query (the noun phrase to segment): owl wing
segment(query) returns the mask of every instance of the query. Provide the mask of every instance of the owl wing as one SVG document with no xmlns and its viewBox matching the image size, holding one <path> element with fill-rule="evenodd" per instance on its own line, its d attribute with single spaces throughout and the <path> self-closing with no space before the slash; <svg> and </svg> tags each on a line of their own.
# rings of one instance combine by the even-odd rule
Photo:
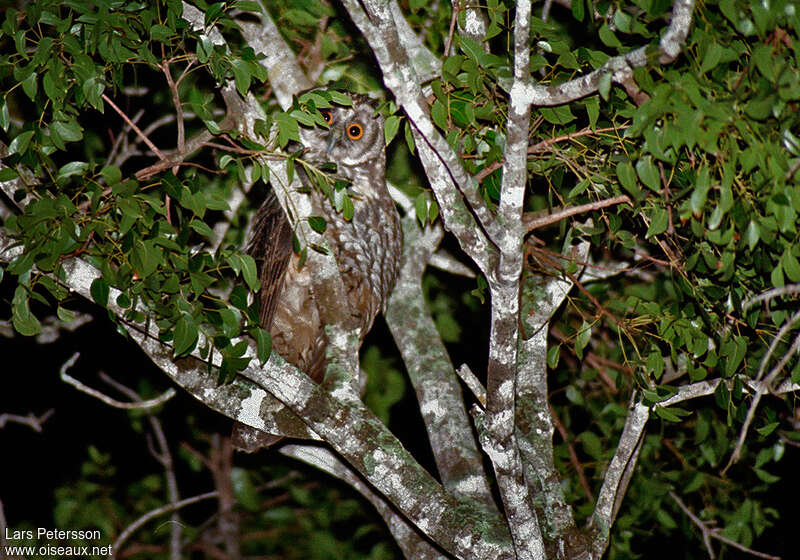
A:
<svg viewBox="0 0 800 560">
<path fill-rule="evenodd" d="M 275 312 L 283 288 L 285 274 L 292 252 L 292 228 L 273 191 L 270 191 L 255 217 L 253 233 L 246 251 L 260 264 L 260 270 L 261 288 L 259 293 L 261 313 L 260 317 L 262 328 L 270 330 Z"/>
</svg>

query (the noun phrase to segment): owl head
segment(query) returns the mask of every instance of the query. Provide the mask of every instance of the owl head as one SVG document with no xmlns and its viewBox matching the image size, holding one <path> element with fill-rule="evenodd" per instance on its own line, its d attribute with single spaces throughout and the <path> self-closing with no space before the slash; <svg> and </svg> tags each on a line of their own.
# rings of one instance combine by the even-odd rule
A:
<svg viewBox="0 0 800 560">
<path fill-rule="evenodd" d="M 332 104 L 330 108 L 324 108 L 319 110 L 329 128 L 317 127 L 301 127 L 299 133 L 301 142 L 307 151 L 306 156 L 309 161 L 330 162 L 337 164 L 339 174 L 351 179 L 360 171 L 371 168 L 377 163 L 384 161 L 384 120 L 369 97 L 358 94 L 347 94 L 352 100 L 352 106 L 345 106 Z"/>
</svg>

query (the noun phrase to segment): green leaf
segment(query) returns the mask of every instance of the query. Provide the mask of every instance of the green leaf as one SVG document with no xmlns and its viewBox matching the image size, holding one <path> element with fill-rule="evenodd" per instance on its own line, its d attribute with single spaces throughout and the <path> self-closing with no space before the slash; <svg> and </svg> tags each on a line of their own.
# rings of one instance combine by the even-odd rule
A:
<svg viewBox="0 0 800 560">
<path fill-rule="evenodd" d="M 348 221 L 352 220 L 354 213 L 354 206 L 352 201 L 350 197 L 345 193 L 342 199 L 342 214 L 344 218 Z"/>
<path fill-rule="evenodd" d="M 583 431 L 577 438 L 582 444 L 584 451 L 594 459 L 602 459 L 602 443 L 599 437 L 594 433 L 590 431 Z"/>
<path fill-rule="evenodd" d="M 249 63 L 239 59 L 237 59 L 232 62 L 232 70 L 234 75 L 234 79 L 237 91 L 243 96 L 245 97 L 250 86 L 252 76 L 251 75 Z"/>
<path fill-rule="evenodd" d="M 616 173 L 621 185 L 634 199 L 639 200 L 643 198 L 644 194 L 639 187 L 635 171 L 631 163 L 627 161 L 618 163 L 616 167 Z"/>
<path fill-rule="evenodd" d="M 242 274 L 244 279 L 251 291 L 256 291 L 260 288 L 255 261 L 252 256 L 246 254 L 241 256 Z"/>
<path fill-rule="evenodd" d="M 29 307 L 29 295 L 27 289 L 21 285 L 17 285 L 12 302 L 12 324 L 17 331 L 24 336 L 34 336 L 41 332 L 41 325 L 37 318 L 33 315 Z"/>
<path fill-rule="evenodd" d="M 254 329 L 253 334 L 257 344 L 257 356 L 262 366 L 269 359 L 272 349 L 272 343 L 271 336 L 269 332 L 259 327 Z"/>
<path fill-rule="evenodd" d="M 603 100 L 608 101 L 612 84 L 612 72 L 602 72 L 599 78 L 598 86 L 598 90 Z"/>
<path fill-rule="evenodd" d="M 83 137 L 83 128 L 74 120 L 69 121 L 54 121 L 51 125 L 52 129 L 66 142 L 73 142 L 81 140 Z"/>
<path fill-rule="evenodd" d="M 760 239 L 760 230 L 758 225 L 754 220 L 750 220 L 749 224 L 745 232 L 744 237 L 750 251 L 754 249 L 758 243 Z"/>
<path fill-rule="evenodd" d="M 318 233 L 322 234 L 326 230 L 327 224 L 326 220 L 324 218 L 317 216 L 312 216 L 308 218 L 308 222 L 311 229 Z"/>
<path fill-rule="evenodd" d="M 552 369 L 556 368 L 558 364 L 560 356 L 560 345 L 554 344 L 548 349 L 547 356 L 547 366 Z"/>
<path fill-rule="evenodd" d="M 230 474 L 233 490 L 237 503 L 241 505 L 246 509 L 252 512 L 260 512 L 261 500 L 258 492 L 250 477 L 249 473 L 245 468 L 235 467 L 231 469 Z"/>
<path fill-rule="evenodd" d="M 387 146 L 391 142 L 398 132 L 401 120 L 399 116 L 395 115 L 390 115 L 386 120 L 384 128 L 384 133 L 385 143 Z"/>
<path fill-rule="evenodd" d="M 742 336 L 735 336 L 733 340 L 728 342 L 723 345 L 720 351 L 720 358 L 725 358 L 725 377 L 730 377 L 736 372 L 745 355 L 747 347 L 747 339 Z"/>
<path fill-rule="evenodd" d="M 56 176 L 56 180 L 59 181 L 74 175 L 79 175 L 84 173 L 88 168 L 89 163 L 76 161 L 74 162 L 70 162 L 61 167 L 58 172 Z"/>
<path fill-rule="evenodd" d="M 290 140 L 299 141 L 299 129 L 297 121 L 289 115 L 284 113 L 278 113 L 273 116 L 274 121 L 278 127 L 278 140 L 279 146 L 283 148 Z"/>
<path fill-rule="evenodd" d="M 415 201 L 415 206 L 416 216 L 421 226 L 424 227 L 426 223 L 428 210 L 427 203 L 427 196 L 425 192 L 421 192 L 416 198 Z"/>
<path fill-rule="evenodd" d="M 646 363 L 648 372 L 649 371 L 658 381 L 663 373 L 665 364 L 660 351 L 656 350 L 649 354 Z"/>
<path fill-rule="evenodd" d="M 68 323 L 73 321 L 77 318 L 77 314 L 73 311 L 65 308 L 59 305 L 57 308 L 57 316 L 60 320 Z"/>
<path fill-rule="evenodd" d="M 445 107 L 442 102 L 437 99 L 434 103 L 431 109 L 431 115 L 434 122 L 438 127 L 445 131 L 449 130 L 448 118 L 447 111 Z"/>
<path fill-rule="evenodd" d="M 102 168 L 101 173 L 107 184 L 112 186 L 120 182 L 122 178 L 122 174 L 119 168 L 113 165 L 109 165 Z"/>
<path fill-rule="evenodd" d="M 665 528 L 669 530 L 676 529 L 678 525 L 669 513 L 664 510 L 660 508 L 656 512 L 656 517 L 659 523 Z"/>
<path fill-rule="evenodd" d="M 173 31 L 168 27 L 164 25 L 160 24 L 156 24 L 151 26 L 149 32 L 152 39 L 156 41 L 162 42 L 166 42 L 173 36 Z"/>
<path fill-rule="evenodd" d="M 596 129 L 597 120 L 599 116 L 600 107 L 599 100 L 594 96 L 586 99 L 584 103 L 587 113 L 589 120 L 589 126 L 592 130 Z"/>
<path fill-rule="evenodd" d="M 690 411 L 686 411 L 675 407 L 665 408 L 660 406 L 656 406 L 654 410 L 657 416 L 669 422 L 679 422 L 682 420 L 682 416 L 688 415 Z"/>
<path fill-rule="evenodd" d="M 599 31 L 599 37 L 604 44 L 609 47 L 617 48 L 622 47 L 622 43 L 620 41 L 609 27 L 607 23 L 604 23 L 601 27 Z"/>
<path fill-rule="evenodd" d="M 569 385 L 566 390 L 566 396 L 569 401 L 574 404 L 580 406 L 585 406 L 585 400 L 580 390 L 573 385 Z"/>
<path fill-rule="evenodd" d="M 656 235 L 663 233 L 668 228 L 668 213 L 666 209 L 662 208 L 657 208 L 651 216 L 651 223 L 644 238 L 648 239 Z"/>
<path fill-rule="evenodd" d="M 579 21 L 583 22 L 585 15 L 585 0 L 571 0 L 571 10 L 574 18 Z"/>
<path fill-rule="evenodd" d="M 704 165 L 699 172 L 698 172 L 694 190 L 690 199 L 690 209 L 695 216 L 699 216 L 704 212 L 708 192 L 710 188 L 710 178 L 708 166 Z"/>
<path fill-rule="evenodd" d="M 583 358 L 583 351 L 587 345 L 591 337 L 591 325 L 584 320 L 582 325 L 578 331 L 575 340 L 575 352 L 578 358 L 581 359 Z"/>
<path fill-rule="evenodd" d="M 428 212 L 428 219 L 431 224 L 435 222 L 438 217 L 439 213 L 439 208 L 438 203 L 434 200 L 432 200 L 429 205 Z"/>
<path fill-rule="evenodd" d="M 784 272 L 791 282 L 800 282 L 800 263 L 796 257 L 792 253 L 791 248 L 787 248 L 783 253 L 782 262 Z"/>
<path fill-rule="evenodd" d="M 328 89 L 327 93 L 331 101 L 339 105 L 346 106 L 352 106 L 353 103 L 351 98 L 347 95 L 338 91 Z"/>
<path fill-rule="evenodd" d="M 777 429 L 781 422 L 772 422 L 756 430 L 763 438 L 769 435 L 776 429 Z"/>
<path fill-rule="evenodd" d="M 110 288 L 108 283 L 102 278 L 95 278 L 90 287 L 90 293 L 95 302 L 103 307 L 107 307 Z"/>
<path fill-rule="evenodd" d="M 26 94 L 32 101 L 35 100 L 37 89 L 37 75 L 34 71 L 22 81 L 22 86 L 23 90 Z"/>
<path fill-rule="evenodd" d="M 32 137 L 35 131 L 31 130 L 22 133 L 15 137 L 10 144 L 8 154 L 9 156 L 17 153 L 21 154 L 26 151 Z"/>
<path fill-rule="evenodd" d="M 175 326 L 174 332 L 173 347 L 174 356 L 178 357 L 190 354 L 194 349 L 198 339 L 198 330 L 193 320 L 185 315 L 182 315 L 178 320 Z"/>
<path fill-rule="evenodd" d="M 404 133 L 407 146 L 412 156 L 415 152 L 415 143 L 413 137 L 413 133 L 411 129 L 411 125 L 407 119 L 404 126 Z"/>
<path fill-rule="evenodd" d="M 568 104 L 564 104 L 556 107 L 540 107 L 539 109 L 540 113 L 545 120 L 551 123 L 561 125 L 568 124 L 576 118 L 574 114 L 571 111 Z"/>
<path fill-rule="evenodd" d="M 781 478 L 762 469 L 755 468 L 754 471 L 757 477 L 762 481 L 768 484 L 773 484 L 781 479 Z"/>
<path fill-rule="evenodd" d="M 7 103 L 4 98 L 0 103 L 0 128 L 7 132 L 10 124 L 10 116 Z"/>
<path fill-rule="evenodd" d="M 639 160 L 636 165 L 636 170 L 639 177 L 644 184 L 653 191 L 658 192 L 660 191 L 660 179 L 658 170 L 656 166 L 652 161 L 652 157 L 648 155 Z"/>
<path fill-rule="evenodd" d="M 711 41 L 708 47 L 703 58 L 703 61 L 700 68 L 700 74 L 703 74 L 712 69 L 715 68 L 720 61 L 723 53 L 723 47 L 716 42 Z"/>
</svg>

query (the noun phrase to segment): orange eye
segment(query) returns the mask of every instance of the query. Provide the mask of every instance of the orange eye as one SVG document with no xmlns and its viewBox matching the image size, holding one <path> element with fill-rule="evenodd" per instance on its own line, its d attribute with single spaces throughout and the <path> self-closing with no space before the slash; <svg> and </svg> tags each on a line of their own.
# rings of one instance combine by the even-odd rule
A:
<svg viewBox="0 0 800 560">
<path fill-rule="evenodd" d="M 327 124 L 331 124 L 333 120 L 333 115 L 331 110 L 329 109 L 320 109 L 319 111 L 322 116 L 324 120 Z"/>
<path fill-rule="evenodd" d="M 363 134 L 363 128 L 361 124 L 357 123 L 353 123 L 348 126 L 347 131 L 347 136 L 352 140 L 358 140 L 362 138 Z"/>
</svg>

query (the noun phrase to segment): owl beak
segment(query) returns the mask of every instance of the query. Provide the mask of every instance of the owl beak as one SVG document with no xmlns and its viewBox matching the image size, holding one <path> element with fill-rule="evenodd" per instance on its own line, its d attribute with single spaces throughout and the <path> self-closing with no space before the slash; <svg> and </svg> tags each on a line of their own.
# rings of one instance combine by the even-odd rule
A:
<svg viewBox="0 0 800 560">
<path fill-rule="evenodd" d="M 339 135 L 334 131 L 332 130 L 329 132 L 326 153 L 330 155 L 334 146 L 339 140 Z"/>
</svg>

